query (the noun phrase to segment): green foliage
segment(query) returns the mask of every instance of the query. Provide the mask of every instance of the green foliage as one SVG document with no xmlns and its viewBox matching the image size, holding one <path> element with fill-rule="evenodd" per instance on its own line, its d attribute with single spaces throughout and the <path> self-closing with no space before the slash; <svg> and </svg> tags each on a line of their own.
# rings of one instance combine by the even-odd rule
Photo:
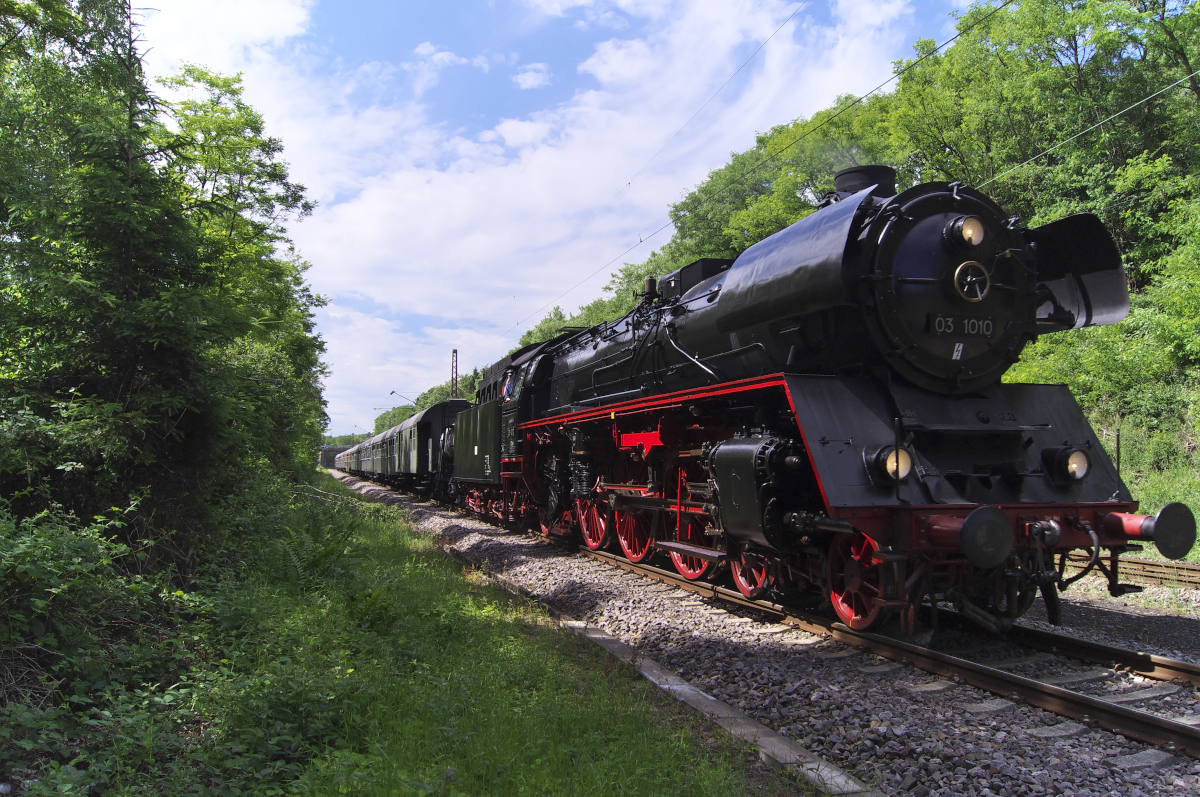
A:
<svg viewBox="0 0 1200 797">
<path fill-rule="evenodd" d="M 11 48 L 0 51 L 0 125 L 8 132 L 0 141 L 0 440 L 0 496 L 12 496 L 12 512 L 30 517 L 54 502 L 85 518 L 138 497 L 138 510 L 117 533 L 130 545 L 150 551 L 138 568 L 175 567 L 187 573 L 210 540 L 208 507 L 236 485 L 237 463 L 263 458 L 286 472 L 311 468 L 323 425 L 321 342 L 313 332 L 312 309 L 321 303 L 302 281 L 307 265 L 288 249 L 280 224 L 311 209 L 300 186 L 289 181 L 278 141 L 264 136 L 261 117 L 241 100 L 241 81 L 189 66 L 166 84 L 184 97 L 172 105 L 153 96 L 144 78 L 129 6 L 114 0 L 58 5 L 47 2 L 0 5 L 0 18 L 15 26 Z"/>
<path fill-rule="evenodd" d="M 844 94 L 830 107 L 815 114 L 809 119 L 800 118 L 758 137 L 754 175 L 764 175 L 767 179 L 762 189 L 746 199 L 744 208 L 734 209 L 725 217 L 721 232 L 734 252 L 738 253 L 813 212 L 820 198 L 834 189 L 833 176 L 840 169 L 869 164 L 889 164 L 898 169 L 901 188 L 915 181 L 904 156 L 893 151 L 887 132 L 888 111 L 893 103 L 889 97 L 877 97 L 866 103 L 857 103 L 853 97 Z"/>
<path fill-rule="evenodd" d="M 322 439 L 322 444 L 328 446 L 351 446 L 366 440 L 369 436 L 364 433 L 357 433 L 357 434 L 335 435 L 324 435 Z"/>
<path fill-rule="evenodd" d="M 56 48 L 43 55 L 7 64 L 0 124 L 14 132 L 0 142 L 0 200 L 5 208 L 0 248 L 0 395 L 40 419 L 46 448 L 22 453 L 36 476 L 48 479 L 62 502 L 88 515 L 147 484 L 159 483 L 163 498 L 177 499 L 183 485 L 212 454 L 202 443 L 183 455 L 193 435 L 203 439 L 204 416 L 209 404 L 200 374 L 205 339 L 203 298 L 195 287 L 203 277 L 194 234 L 175 195 L 173 181 L 159 169 L 163 159 L 149 144 L 147 129 L 153 122 L 152 103 L 139 79 L 137 56 L 121 38 L 119 13 L 100 8 L 101 16 L 90 20 L 111 46 L 104 52 Z M 55 471 L 65 460 L 80 463 L 76 478 L 62 478 Z M 10 474 L 0 474 L 5 494 L 16 488 Z M 177 461 L 181 469 L 169 472 L 161 465 Z M 102 443 L 79 447 L 79 439 Z"/>
<path fill-rule="evenodd" d="M 301 186 L 289 181 L 279 142 L 264 135 L 261 117 L 242 101 L 240 81 L 188 66 L 166 86 L 183 97 L 174 104 L 153 96 L 143 74 L 130 5 L 115 0 L 0 2 L 0 209 L 0 600 L 7 610 L 0 632 L 0 659 L 7 675 L 0 697 L 0 756 L 9 772 L 23 767 L 38 779 L 35 791 L 98 789 L 152 772 L 184 785 L 209 766 L 219 781 L 227 752 L 204 745 L 204 734 L 185 712 L 220 674 L 206 645 L 223 646 L 204 631 L 220 604 L 195 592 L 235 575 L 245 557 L 281 548 L 261 542 L 266 531 L 283 529 L 309 585 L 332 575 L 339 559 L 297 507 L 289 485 L 310 473 L 325 420 L 320 386 L 322 342 L 313 332 L 312 309 L 321 303 L 303 282 L 306 265 L 289 247 L 281 224 L 310 210 Z"/>
<path fill-rule="evenodd" d="M 24 767 L 33 772 L 45 767 L 49 783 L 85 782 L 96 777 L 82 772 L 123 742 L 112 739 L 116 715 L 136 713 L 137 694 L 147 679 L 175 683 L 188 657 L 172 634 L 178 613 L 191 611 L 194 603 L 181 591 L 168 591 L 161 582 L 121 573 L 145 554 L 112 541 L 111 537 L 133 510 L 84 524 L 58 506 L 33 516 L 17 519 L 7 507 L 0 508 L 0 599 L 6 607 L 6 621 L 0 628 L 0 647 L 9 677 L 0 698 L 0 759 L 8 771 Z M 145 723 L 141 730 L 152 733 L 154 723 Z M 136 766 L 137 751 L 125 761 Z"/>
<path fill-rule="evenodd" d="M 67 694 L 86 692 L 90 676 L 102 667 L 90 649 L 110 628 L 134 622 L 147 594 L 131 580 L 120 577 L 114 565 L 123 558 L 132 556 L 128 547 L 111 541 L 112 532 L 123 524 L 120 518 L 83 525 L 57 505 L 35 516 L 17 519 L 6 507 L 0 508 L 0 601 L 5 607 L 5 623 L 0 629 L 0 650 L 6 651 L 7 664 L 52 674 L 54 678 L 16 684 L 26 702 L 44 702 L 55 690 Z M 109 610 L 98 624 L 93 613 L 98 605 L 107 605 Z M 6 703 L 17 695 L 6 694 Z"/>
<path fill-rule="evenodd" d="M 567 318 L 561 307 L 555 306 L 546 316 L 533 327 L 523 333 L 518 342 L 518 348 L 548 340 L 556 336 L 567 324 Z"/>
<path fill-rule="evenodd" d="M 20 694 L 8 683 L 0 716 L 0 755 L 7 771 L 26 775 L 32 795 L 85 790 L 117 794 L 406 793 L 420 783 L 446 794 L 595 793 L 610 788 L 614 770 L 626 773 L 627 791 L 636 794 L 743 794 L 742 749 L 726 742 L 699 759 L 692 723 L 674 714 L 648 684 L 513 597 L 467 580 L 446 556 L 407 529 L 398 510 L 364 501 L 327 476 L 300 484 L 281 478 L 265 463 L 244 473 L 249 489 L 220 508 L 221 517 L 242 530 L 237 557 L 206 572 L 188 592 L 121 573 L 120 563 L 138 553 L 108 540 L 114 520 L 80 523 L 60 509 L 25 521 L 0 512 L 0 596 L 10 613 L 1 648 L 10 672 L 41 656 L 46 679 Z"/>
</svg>

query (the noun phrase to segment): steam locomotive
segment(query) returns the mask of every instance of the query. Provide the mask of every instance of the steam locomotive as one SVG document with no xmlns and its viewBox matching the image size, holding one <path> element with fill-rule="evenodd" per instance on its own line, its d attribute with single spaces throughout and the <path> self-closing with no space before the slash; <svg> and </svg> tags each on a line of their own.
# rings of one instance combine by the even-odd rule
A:
<svg viewBox="0 0 1200 797">
<path fill-rule="evenodd" d="M 814 213 L 749 248 L 735 260 L 701 259 L 646 285 L 637 307 L 616 320 L 520 349 L 486 369 L 475 400 L 441 403 L 337 457 L 336 468 L 421 491 L 506 523 L 527 523 L 545 534 L 576 538 L 591 549 L 616 547 L 634 563 L 660 556 L 688 580 L 729 578 L 746 597 L 823 594 L 846 626 L 867 631 L 897 613 L 906 632 L 914 631 L 921 603 L 948 601 L 978 625 L 1002 633 L 1042 595 L 1050 621 L 1059 622 L 1059 591 L 1099 567 L 1115 596 L 1139 589 L 1120 582 L 1119 556 L 1151 541 L 1168 558 L 1182 558 L 1195 543 L 1195 520 L 1188 506 L 1170 502 L 1154 516 L 1143 515 L 1066 386 L 1003 383 L 1000 379 L 1030 341 L 1042 334 L 1118 322 L 1129 312 L 1128 287 L 1114 240 L 1097 217 L 1086 213 L 1027 230 L 986 196 L 962 183 L 927 182 L 897 194 L 892 169 L 870 165 L 841 171 Z M 1087 568 L 1068 577 L 1067 554 L 1079 548 L 1088 552 Z"/>
</svg>

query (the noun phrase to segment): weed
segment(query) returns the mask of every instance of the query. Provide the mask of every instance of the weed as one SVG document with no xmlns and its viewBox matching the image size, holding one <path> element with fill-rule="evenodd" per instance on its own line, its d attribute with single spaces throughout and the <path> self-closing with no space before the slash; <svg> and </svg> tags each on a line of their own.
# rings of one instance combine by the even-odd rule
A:
<svg viewBox="0 0 1200 797">
<path fill-rule="evenodd" d="M 64 514 L 26 522 L 0 521 L 0 595 L 12 606 L 6 655 L 43 656 L 29 672 L 54 673 L 51 679 L 28 678 L 23 692 L 9 694 L 0 723 L 0 748 L 9 771 L 22 770 L 33 794 L 91 790 L 115 794 L 555 794 L 744 794 L 749 786 L 742 748 L 726 738 L 717 745 L 633 671 L 551 623 L 542 609 L 462 572 L 427 540 L 410 533 L 399 511 L 361 500 L 328 476 L 294 488 L 264 476 L 257 497 L 239 496 L 231 525 L 244 529 L 236 555 L 198 575 L 188 591 L 122 574 L 120 563 L 129 551 L 108 541 L 103 524 L 81 524 Z"/>
</svg>

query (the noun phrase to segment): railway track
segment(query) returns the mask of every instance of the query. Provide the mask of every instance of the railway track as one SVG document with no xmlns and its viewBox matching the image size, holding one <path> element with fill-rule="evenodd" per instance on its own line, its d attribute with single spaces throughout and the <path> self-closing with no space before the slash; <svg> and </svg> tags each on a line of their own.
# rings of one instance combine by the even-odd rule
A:
<svg viewBox="0 0 1200 797">
<path fill-rule="evenodd" d="M 1026 627 L 1014 627 L 1007 640 L 1047 656 L 1072 659 L 1100 667 L 1072 674 L 1040 680 L 1008 671 L 1009 666 L 1034 662 L 1037 655 L 992 666 L 875 633 L 857 632 L 830 618 L 767 601 L 747 599 L 737 591 L 714 585 L 690 581 L 669 571 L 632 562 L 611 553 L 580 549 L 579 553 L 625 570 L 664 582 L 687 591 L 765 614 L 782 623 L 813 633 L 826 635 L 848 646 L 862 648 L 886 659 L 909 662 L 924 671 L 963 682 L 1010 700 L 1018 700 L 1068 718 L 1088 727 L 1098 727 L 1150 745 L 1200 758 L 1200 727 L 1135 708 L 1130 704 L 1167 695 L 1185 684 L 1200 686 L 1200 665 L 1120 648 Z M 1106 699 L 1067 687 L 1129 675 L 1169 682 L 1160 686 L 1123 694 Z"/>
<path fill-rule="evenodd" d="M 1021 701 L 1075 721 L 1080 732 L 1084 726 L 1105 730 L 1174 753 L 1183 753 L 1200 760 L 1200 715 L 1194 715 L 1186 722 L 1134 708 L 1133 704 L 1181 691 L 1181 685 L 1200 687 L 1200 665 L 1022 626 L 1013 627 L 1005 639 L 1010 642 L 1038 653 L 1012 661 L 986 663 L 954 655 L 876 633 L 857 632 L 830 617 L 763 600 L 750 600 L 735 590 L 700 581 L 690 581 L 671 571 L 633 562 L 612 553 L 571 546 L 576 552 L 612 566 L 665 583 L 686 591 L 768 616 L 780 623 L 830 638 L 848 646 L 862 649 L 892 661 L 907 662 L 924 671 L 980 688 L 1011 702 Z M 1008 671 L 1011 666 L 1036 662 L 1040 656 L 1093 664 L 1092 670 L 1040 679 Z M 1160 686 L 1118 694 L 1109 699 L 1067 687 L 1132 675 L 1163 682 Z M 496 519 L 444 504 L 449 508 L 492 523 Z M 1180 568 L 1176 563 L 1161 563 L 1169 568 Z M 1200 570 L 1191 565 L 1180 571 Z M 1162 572 L 1149 569 L 1150 577 Z M 1139 560 L 1156 566 L 1159 562 Z M 555 538 L 542 538 L 560 544 Z"/>
<path fill-rule="evenodd" d="M 1122 557 L 1120 561 L 1121 580 L 1140 584 L 1190 588 L 1200 588 L 1200 565 L 1181 562 Z M 1083 568 L 1088 560 L 1086 556 L 1073 555 L 1068 559 L 1069 566 L 1077 570 Z M 1097 575 L 1102 575 L 1097 571 L 1093 571 Z"/>
</svg>

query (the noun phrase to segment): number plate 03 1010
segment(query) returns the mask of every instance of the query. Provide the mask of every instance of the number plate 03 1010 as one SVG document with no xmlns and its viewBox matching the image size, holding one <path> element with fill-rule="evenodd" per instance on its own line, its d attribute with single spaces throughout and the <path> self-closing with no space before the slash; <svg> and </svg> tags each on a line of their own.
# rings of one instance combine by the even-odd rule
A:
<svg viewBox="0 0 1200 797">
<path fill-rule="evenodd" d="M 961 337 L 991 337 L 995 329 L 994 321 L 990 318 L 985 318 L 929 314 L 927 321 L 927 332 L 939 335 L 951 335 Z"/>
</svg>

